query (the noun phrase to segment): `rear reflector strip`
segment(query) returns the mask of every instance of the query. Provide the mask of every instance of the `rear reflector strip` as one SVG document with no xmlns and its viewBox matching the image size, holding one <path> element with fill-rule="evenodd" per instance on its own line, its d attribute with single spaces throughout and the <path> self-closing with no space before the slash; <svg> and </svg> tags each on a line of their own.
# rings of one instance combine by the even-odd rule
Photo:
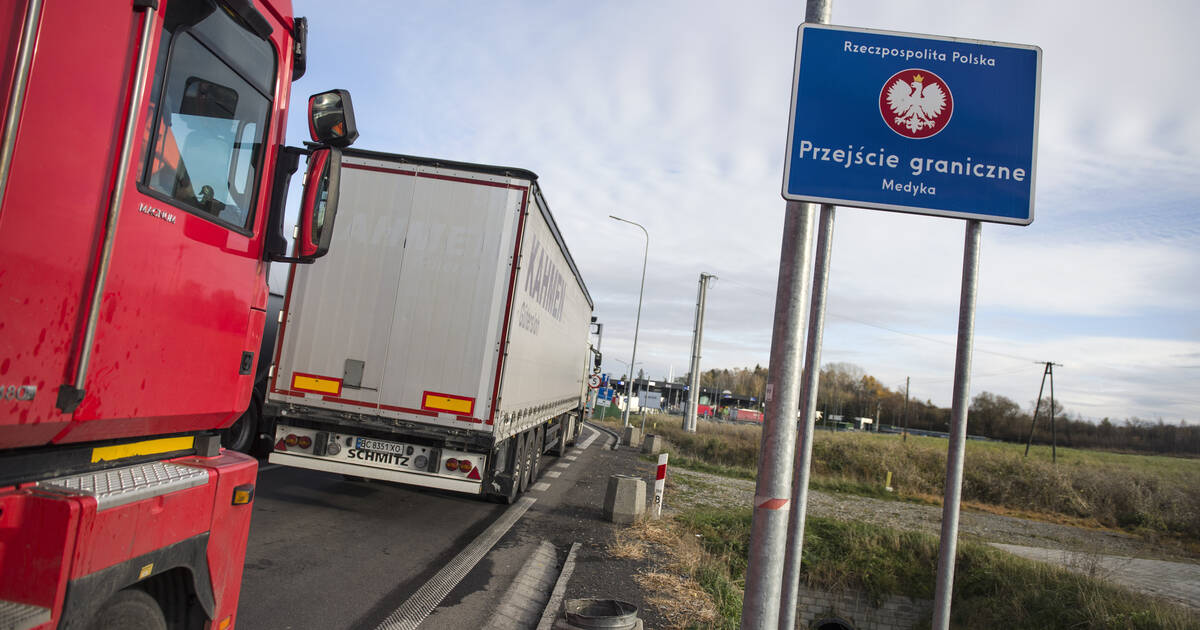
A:
<svg viewBox="0 0 1200 630">
<path fill-rule="evenodd" d="M 472 416 L 474 408 L 475 398 L 425 391 L 423 395 L 422 408 L 426 410 L 451 413 L 463 416 Z"/>
<path fill-rule="evenodd" d="M 292 389 L 307 392 L 337 396 L 340 396 L 342 389 L 342 379 L 301 373 L 294 373 L 292 380 Z"/>
<path fill-rule="evenodd" d="M 179 451 L 189 451 L 193 449 L 194 441 L 194 436 L 156 439 L 118 445 L 93 448 L 91 456 L 91 463 L 97 463 L 103 461 L 114 461 L 126 458 L 148 455 L 155 455 Z"/>
</svg>

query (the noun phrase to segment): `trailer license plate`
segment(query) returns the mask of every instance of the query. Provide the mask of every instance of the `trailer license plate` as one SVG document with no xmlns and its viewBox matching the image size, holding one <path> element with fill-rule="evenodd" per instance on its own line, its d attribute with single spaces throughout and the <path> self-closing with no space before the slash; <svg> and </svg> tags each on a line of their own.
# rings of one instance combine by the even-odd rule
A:
<svg viewBox="0 0 1200 630">
<path fill-rule="evenodd" d="M 366 450 L 383 453 L 389 453 L 399 455 L 408 455 L 412 453 L 413 447 L 409 445 L 393 442 L 381 440 L 364 438 L 356 438 L 356 448 L 362 450 Z"/>
</svg>

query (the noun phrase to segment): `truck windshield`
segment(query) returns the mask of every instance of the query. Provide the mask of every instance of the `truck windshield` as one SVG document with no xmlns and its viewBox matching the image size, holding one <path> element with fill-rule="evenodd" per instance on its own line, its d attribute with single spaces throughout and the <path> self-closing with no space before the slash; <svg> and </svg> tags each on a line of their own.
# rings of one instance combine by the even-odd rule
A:
<svg viewBox="0 0 1200 630">
<path fill-rule="evenodd" d="M 156 73 L 153 111 L 158 112 L 143 184 L 184 208 L 241 230 L 248 229 L 254 204 L 271 101 L 270 93 L 275 67 L 271 46 L 249 33 L 223 10 L 214 10 L 186 29 L 181 24 L 177 33 L 165 28 L 160 46 L 169 47 L 168 63 Z M 172 24 L 172 15 L 166 15 L 166 23 Z"/>
</svg>

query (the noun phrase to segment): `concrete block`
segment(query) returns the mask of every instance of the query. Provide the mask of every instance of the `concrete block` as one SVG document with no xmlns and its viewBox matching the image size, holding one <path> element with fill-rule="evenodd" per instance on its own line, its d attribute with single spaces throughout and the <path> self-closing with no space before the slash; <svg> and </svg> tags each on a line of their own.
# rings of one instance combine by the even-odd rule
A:
<svg viewBox="0 0 1200 630">
<path fill-rule="evenodd" d="M 657 454 L 661 452 L 663 448 L 663 441 L 661 436 L 652 434 L 647 434 L 642 441 L 642 453 Z"/>
<path fill-rule="evenodd" d="M 612 475 L 609 479 L 605 498 L 604 515 L 607 520 L 619 524 L 631 524 L 644 513 L 646 505 L 646 484 L 640 477 L 627 475 Z"/>
<path fill-rule="evenodd" d="M 622 443 L 627 446 L 637 448 L 641 445 L 642 439 L 641 432 L 639 428 L 632 425 L 624 428 L 624 432 L 622 436 Z"/>
</svg>

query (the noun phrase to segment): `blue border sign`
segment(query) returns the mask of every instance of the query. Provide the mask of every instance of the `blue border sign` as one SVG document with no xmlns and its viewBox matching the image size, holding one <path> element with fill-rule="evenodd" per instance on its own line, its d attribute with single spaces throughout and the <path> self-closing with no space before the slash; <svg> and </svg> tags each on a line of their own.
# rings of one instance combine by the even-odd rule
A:
<svg viewBox="0 0 1200 630">
<path fill-rule="evenodd" d="M 783 185 L 784 199 L 1023 225 L 1033 222 L 1041 51 L 1039 47 L 803 23 L 798 30 L 789 135 Z"/>
</svg>

